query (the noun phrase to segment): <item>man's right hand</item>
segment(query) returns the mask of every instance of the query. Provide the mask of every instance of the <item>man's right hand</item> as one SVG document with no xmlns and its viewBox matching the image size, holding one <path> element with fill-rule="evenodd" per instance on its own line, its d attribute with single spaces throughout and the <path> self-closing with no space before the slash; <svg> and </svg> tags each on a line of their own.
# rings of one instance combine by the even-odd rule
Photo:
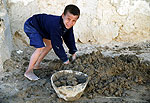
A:
<svg viewBox="0 0 150 103">
<path fill-rule="evenodd" d="M 68 60 L 63 63 L 65 64 L 69 64 L 69 58 Z"/>
</svg>

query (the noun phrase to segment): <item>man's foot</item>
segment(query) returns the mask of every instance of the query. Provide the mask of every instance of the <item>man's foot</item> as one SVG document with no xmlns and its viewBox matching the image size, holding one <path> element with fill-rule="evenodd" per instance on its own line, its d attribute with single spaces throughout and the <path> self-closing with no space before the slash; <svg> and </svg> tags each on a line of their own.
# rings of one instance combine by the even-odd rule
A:
<svg viewBox="0 0 150 103">
<path fill-rule="evenodd" d="M 29 73 L 25 73 L 24 76 L 30 80 L 37 80 L 41 78 L 39 78 L 32 72 Z"/>
</svg>

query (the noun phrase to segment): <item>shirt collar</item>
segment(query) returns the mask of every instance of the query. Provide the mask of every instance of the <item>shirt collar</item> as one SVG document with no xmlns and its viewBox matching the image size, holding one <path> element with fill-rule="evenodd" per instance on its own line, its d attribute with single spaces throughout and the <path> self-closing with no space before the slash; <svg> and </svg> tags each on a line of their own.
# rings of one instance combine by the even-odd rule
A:
<svg viewBox="0 0 150 103">
<path fill-rule="evenodd" d="M 67 30 L 67 29 L 64 24 L 63 21 L 62 16 L 60 16 L 60 22 L 62 29 Z"/>
</svg>

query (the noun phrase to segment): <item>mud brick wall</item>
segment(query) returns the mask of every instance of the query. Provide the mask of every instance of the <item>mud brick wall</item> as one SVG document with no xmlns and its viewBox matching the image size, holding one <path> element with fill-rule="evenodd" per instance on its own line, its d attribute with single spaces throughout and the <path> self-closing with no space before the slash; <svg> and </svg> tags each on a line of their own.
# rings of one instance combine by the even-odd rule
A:
<svg viewBox="0 0 150 103">
<path fill-rule="evenodd" d="M 4 71 L 3 70 L 2 67 L 3 69 L 3 63 L 6 59 L 10 58 L 10 55 L 13 48 L 12 43 L 13 45 L 12 41 L 12 37 L 10 29 L 9 16 L 8 18 L 7 10 L 6 1 L 4 0 L 0 0 L 0 72 Z"/>
<path fill-rule="evenodd" d="M 75 35 L 76 41 L 79 41 L 83 43 L 88 43 L 88 42 L 92 43 L 103 44 L 108 43 L 113 41 L 124 42 L 138 42 L 145 41 L 150 39 L 150 0 L 8 0 L 8 4 L 9 10 L 8 8 L 10 18 L 11 28 L 12 34 L 14 35 L 16 31 L 19 31 L 20 35 L 24 35 L 23 30 L 23 24 L 27 18 L 33 15 L 33 14 L 42 13 L 46 13 L 50 14 L 61 15 L 66 5 L 72 3 L 70 4 L 75 4 L 79 7 L 81 11 L 81 15 L 74 28 L 75 30 Z"/>
</svg>

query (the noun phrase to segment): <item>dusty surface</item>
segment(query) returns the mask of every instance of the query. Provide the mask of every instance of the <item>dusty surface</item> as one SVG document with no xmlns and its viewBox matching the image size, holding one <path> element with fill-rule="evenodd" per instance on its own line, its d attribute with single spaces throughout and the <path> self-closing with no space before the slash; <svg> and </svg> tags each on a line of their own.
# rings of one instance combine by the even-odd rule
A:
<svg viewBox="0 0 150 103">
<path fill-rule="evenodd" d="M 16 53 L 19 51 L 13 51 L 12 54 L 11 59 L 7 60 L 4 65 L 5 72 L 0 74 L 0 102 L 3 103 L 61 103 L 66 101 L 58 98 L 54 90 L 51 85 L 50 79 L 51 75 L 57 71 L 62 70 L 70 69 L 82 72 L 88 74 L 91 78 L 82 96 L 79 100 L 78 100 L 73 103 L 101 103 L 105 102 L 114 103 L 118 102 L 123 103 L 129 102 L 130 103 L 150 103 L 150 60 L 149 62 L 150 54 L 149 56 L 150 50 L 150 42 L 137 45 L 128 45 L 130 44 L 119 45 L 111 44 L 107 46 L 106 45 L 101 47 L 85 45 L 78 45 L 79 50 L 77 60 L 68 65 L 62 65 L 62 62 L 55 58 L 54 52 L 50 52 L 48 56 L 43 60 L 41 64 L 42 68 L 41 70 L 34 70 L 35 74 L 39 76 L 41 80 L 35 81 L 30 81 L 23 76 L 24 73 L 28 65 L 31 54 L 34 50 L 33 48 L 27 48 L 23 50 L 23 53 Z M 92 50 L 96 51 L 91 53 Z"/>
</svg>

